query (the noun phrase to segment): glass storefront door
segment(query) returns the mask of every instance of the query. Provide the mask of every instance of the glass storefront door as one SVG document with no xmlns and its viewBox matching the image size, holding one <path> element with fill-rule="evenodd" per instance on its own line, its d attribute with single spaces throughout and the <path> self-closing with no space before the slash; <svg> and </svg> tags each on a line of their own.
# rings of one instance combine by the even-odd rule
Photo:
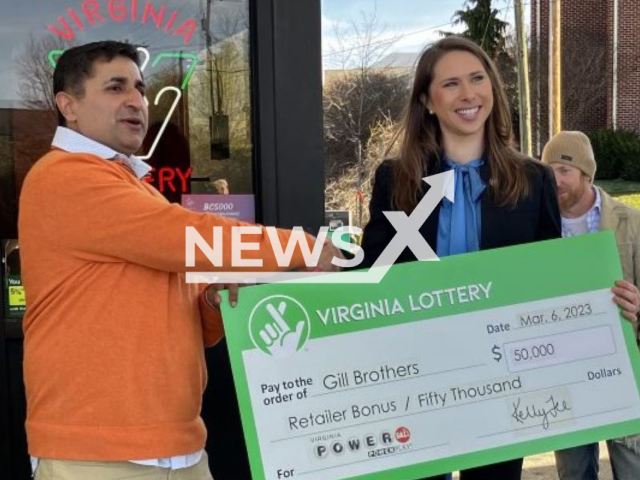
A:
<svg viewBox="0 0 640 480">
<path fill-rule="evenodd" d="M 21 317 L 26 303 L 20 277 L 18 219 L 18 199 L 25 176 L 33 164 L 49 150 L 57 122 L 52 97 L 53 68 L 62 52 L 71 46 L 106 39 L 126 41 L 139 47 L 149 106 L 149 130 L 139 155 L 154 167 L 147 179 L 170 201 L 180 203 L 190 209 L 220 213 L 230 205 L 239 205 L 237 216 L 251 221 L 255 210 L 250 55 L 249 0 L 46 0 L 3 1 L 0 21 L 0 184 L 0 333 L 0 478 L 30 479 L 24 424 L 26 403 L 22 381 Z M 210 378 L 208 395 L 224 404 L 224 413 L 241 459 L 244 453 L 232 382 L 219 376 L 229 370 L 224 350 L 218 349 L 208 353 L 220 357 Z M 219 423 L 210 412 L 220 406 L 209 400 L 202 414 L 210 424 Z M 218 447 L 219 456 L 211 455 L 212 462 L 225 457 L 237 463 L 236 456 Z M 210 435 L 221 438 L 211 426 Z"/>
<path fill-rule="evenodd" d="M 149 131 L 140 155 L 154 167 L 149 179 L 170 201 L 181 202 L 183 194 L 253 194 L 250 75 L 249 66 L 249 0 L 51 0 L 23 0 L 4 4 L 0 27 L 0 129 L 0 239 L 16 238 L 17 201 L 24 176 L 36 160 L 48 150 L 56 125 L 51 86 L 53 67 L 61 52 L 71 46 L 98 40 L 115 39 L 138 45 L 141 53 L 150 112 Z"/>
</svg>

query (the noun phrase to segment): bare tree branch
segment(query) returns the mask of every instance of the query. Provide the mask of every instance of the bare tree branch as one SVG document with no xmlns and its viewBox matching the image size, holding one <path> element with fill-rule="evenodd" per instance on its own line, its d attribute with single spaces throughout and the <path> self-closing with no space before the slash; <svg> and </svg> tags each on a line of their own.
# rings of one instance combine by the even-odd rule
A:
<svg viewBox="0 0 640 480">
<path fill-rule="evenodd" d="M 31 34 L 24 51 L 15 61 L 19 78 L 19 94 L 25 108 L 39 110 L 55 110 L 53 94 L 53 68 L 49 61 L 48 55 L 51 50 L 64 50 L 70 47 L 69 41 L 53 36 L 48 36 L 37 39 Z"/>
<path fill-rule="evenodd" d="M 340 69 L 325 73 L 324 108 L 325 143 L 327 151 L 328 182 L 326 196 L 328 206 L 345 204 L 344 196 L 355 200 L 356 223 L 361 226 L 366 217 L 363 192 L 367 187 L 370 170 L 374 158 L 369 150 L 380 133 L 380 125 L 392 126 L 399 120 L 409 93 L 409 69 L 380 68 L 379 63 L 398 40 L 400 36 L 387 34 L 387 26 L 379 23 L 375 9 L 371 12 L 361 12 L 359 20 L 352 20 L 343 28 L 334 23 L 335 46 L 329 50 L 329 55 Z"/>
</svg>

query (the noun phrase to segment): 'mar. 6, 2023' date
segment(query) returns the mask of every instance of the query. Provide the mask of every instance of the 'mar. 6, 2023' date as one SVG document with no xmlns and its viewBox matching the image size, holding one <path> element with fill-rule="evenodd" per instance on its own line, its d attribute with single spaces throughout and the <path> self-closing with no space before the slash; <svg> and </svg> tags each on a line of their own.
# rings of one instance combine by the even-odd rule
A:
<svg viewBox="0 0 640 480">
<path fill-rule="evenodd" d="M 593 310 L 590 303 L 583 303 L 581 304 L 571 305 L 528 314 L 520 315 L 519 319 L 522 327 L 562 321 L 588 316 L 592 314 Z"/>
</svg>

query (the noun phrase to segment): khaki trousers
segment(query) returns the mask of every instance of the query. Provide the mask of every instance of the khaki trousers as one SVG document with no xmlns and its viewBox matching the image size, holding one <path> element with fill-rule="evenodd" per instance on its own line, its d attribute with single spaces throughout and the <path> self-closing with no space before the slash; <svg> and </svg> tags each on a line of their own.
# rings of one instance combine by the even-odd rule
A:
<svg viewBox="0 0 640 480">
<path fill-rule="evenodd" d="M 208 465 L 208 458 L 205 451 L 201 460 L 194 466 L 187 468 L 174 470 L 163 468 L 140 465 L 129 462 L 104 462 L 74 461 L 47 459 L 40 459 L 35 474 L 35 480 L 123 480 L 127 479 L 146 480 L 213 480 Z"/>
</svg>

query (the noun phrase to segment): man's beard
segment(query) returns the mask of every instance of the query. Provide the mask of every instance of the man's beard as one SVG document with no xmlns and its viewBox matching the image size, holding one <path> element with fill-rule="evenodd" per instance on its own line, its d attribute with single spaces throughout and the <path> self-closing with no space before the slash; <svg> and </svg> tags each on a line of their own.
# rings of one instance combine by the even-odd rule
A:
<svg viewBox="0 0 640 480">
<path fill-rule="evenodd" d="M 561 211 L 567 211 L 574 207 L 581 199 L 585 193 L 586 190 L 589 186 L 583 183 L 581 183 L 579 187 L 575 189 L 571 190 L 564 190 L 563 192 L 565 195 L 559 197 L 559 205 Z"/>
</svg>

